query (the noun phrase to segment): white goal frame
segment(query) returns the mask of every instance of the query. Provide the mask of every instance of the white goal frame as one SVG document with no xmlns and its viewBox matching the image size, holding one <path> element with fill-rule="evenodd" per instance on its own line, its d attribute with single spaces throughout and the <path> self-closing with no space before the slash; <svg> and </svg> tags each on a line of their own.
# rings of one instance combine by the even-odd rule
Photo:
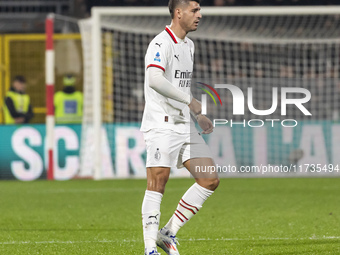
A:
<svg viewBox="0 0 340 255">
<path fill-rule="evenodd" d="M 94 7 L 91 9 L 92 35 L 92 75 L 93 97 L 93 110 L 94 132 L 94 179 L 100 179 L 102 158 L 101 155 L 101 137 L 102 115 L 102 106 L 101 102 L 102 96 L 101 86 L 102 82 L 102 54 L 101 17 L 106 16 L 132 16 L 136 15 L 141 16 L 169 16 L 169 22 L 170 20 L 170 15 L 167 7 Z M 297 15 L 328 15 L 340 14 L 340 6 L 296 6 L 292 7 L 211 7 L 202 7 L 202 15 L 215 16 L 255 16 L 266 15 L 270 16 Z"/>
</svg>

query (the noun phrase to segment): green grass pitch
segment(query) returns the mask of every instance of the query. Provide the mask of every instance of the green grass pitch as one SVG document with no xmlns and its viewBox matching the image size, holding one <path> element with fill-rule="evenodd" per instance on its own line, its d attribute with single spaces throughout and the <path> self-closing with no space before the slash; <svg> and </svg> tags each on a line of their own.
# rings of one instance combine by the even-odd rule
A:
<svg viewBox="0 0 340 255">
<path fill-rule="evenodd" d="M 275 255 L 340 254 L 340 178 L 328 179 L 319 178 L 297 179 L 271 179 L 222 179 L 219 187 L 214 194 L 204 205 L 198 214 L 179 231 L 178 236 L 180 244 L 179 250 L 182 255 L 196 255 L 200 254 L 215 255 L 233 254 L 237 255 L 268 254 Z M 110 254 L 123 255 L 144 254 L 141 220 L 141 205 L 146 184 L 146 180 L 119 180 L 105 181 L 76 180 L 64 182 L 38 181 L 34 182 L 0 181 L 0 254 L 8 255 L 19 254 L 82 254 Z M 165 224 L 175 209 L 179 200 L 188 187 L 193 183 L 193 179 L 169 179 L 161 207 L 161 227 Z"/>
</svg>

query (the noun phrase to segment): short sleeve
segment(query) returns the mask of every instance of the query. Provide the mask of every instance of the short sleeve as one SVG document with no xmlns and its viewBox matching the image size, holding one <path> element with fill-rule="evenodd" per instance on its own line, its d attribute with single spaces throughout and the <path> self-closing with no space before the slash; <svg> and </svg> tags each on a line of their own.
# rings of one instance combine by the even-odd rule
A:
<svg viewBox="0 0 340 255">
<path fill-rule="evenodd" d="M 154 39 L 150 44 L 146 55 L 146 69 L 150 67 L 155 67 L 159 68 L 165 72 L 169 59 L 168 58 L 168 53 L 169 49 L 167 43 L 161 40 Z"/>
</svg>

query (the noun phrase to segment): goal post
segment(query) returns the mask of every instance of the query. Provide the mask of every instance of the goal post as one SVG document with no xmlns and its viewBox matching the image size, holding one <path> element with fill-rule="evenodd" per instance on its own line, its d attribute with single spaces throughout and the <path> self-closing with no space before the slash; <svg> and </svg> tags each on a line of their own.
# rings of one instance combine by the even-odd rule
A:
<svg viewBox="0 0 340 255">
<path fill-rule="evenodd" d="M 202 7 L 202 20 L 198 30 L 188 35 L 195 43 L 195 55 L 194 80 L 214 84 L 224 82 L 239 83 L 243 91 L 253 81 L 259 91 L 254 94 L 254 98 L 260 101 L 256 108 L 270 109 L 273 82 L 279 83 L 288 80 L 293 87 L 306 87 L 315 96 L 309 105 L 314 113 L 311 119 L 301 115 L 298 109 L 289 108 L 286 113 L 289 117 L 301 120 L 300 132 L 317 132 L 318 128 L 312 131 L 308 131 L 310 127 L 303 123 L 318 123 L 324 132 L 325 151 L 314 157 L 306 149 L 309 145 L 295 132 L 272 129 L 267 132 L 253 130 L 245 135 L 238 128 L 229 129 L 234 149 L 227 161 L 237 165 L 274 164 L 287 164 L 306 158 L 300 162 L 317 161 L 321 156 L 320 163 L 336 163 L 335 155 L 337 151 L 331 141 L 338 138 L 335 134 L 338 108 L 337 72 L 339 72 L 340 52 L 339 20 L 340 6 L 300 6 L 295 7 Z M 83 44 L 91 44 L 91 53 L 84 51 L 84 66 L 91 66 L 90 77 L 84 86 L 90 88 L 89 100 L 85 101 L 84 110 L 84 125 L 90 125 L 92 130 L 81 139 L 92 140 L 91 152 L 87 151 L 86 155 L 92 155 L 94 161 L 87 166 L 82 165 L 79 175 L 91 173 L 95 179 L 110 177 L 131 177 L 126 174 L 120 175 L 117 146 L 114 150 L 111 145 L 120 140 L 111 124 L 122 125 L 141 121 L 142 110 L 133 104 L 139 105 L 144 103 L 141 95 L 144 77 L 144 57 L 148 43 L 171 22 L 168 9 L 164 7 L 140 7 L 136 8 L 112 7 L 92 7 L 91 17 L 87 22 L 90 33 L 81 32 Z M 112 62 L 112 94 L 107 96 L 104 88 L 107 84 L 105 73 L 108 69 L 105 62 L 108 58 L 104 49 L 108 47 L 104 34 L 111 36 L 110 42 Z M 226 108 L 213 110 L 208 103 L 208 116 L 214 118 L 231 118 L 231 112 Z M 267 140 L 266 148 L 256 151 L 255 141 L 260 141 L 265 135 Z M 103 98 L 112 100 L 113 109 L 107 114 L 108 108 L 104 106 Z M 225 102 L 231 103 L 231 95 L 222 95 Z M 103 170 L 103 163 L 109 159 L 111 166 Z M 320 82 L 329 85 L 322 90 L 318 87 Z M 244 117 L 256 119 L 249 111 Z M 130 159 L 129 163 L 124 163 L 124 167 L 135 164 Z M 311 137 L 313 143 L 319 138 L 315 135 Z M 113 174 L 103 175 L 103 171 L 109 171 Z M 200 98 L 200 94 L 195 90 L 194 95 Z M 307 145 L 302 154 L 300 148 Z M 265 150 L 266 156 L 258 155 Z M 103 132 L 103 123 L 108 123 Z M 104 152 L 108 146 L 112 151 Z M 133 114 L 131 118 L 123 115 Z M 103 141 L 107 135 L 108 141 Z M 298 135 L 299 143 L 295 141 Z M 112 116 L 107 118 L 104 114 Z M 222 157 L 220 162 L 226 159 Z"/>
<path fill-rule="evenodd" d="M 45 65 L 46 92 L 46 107 L 47 111 L 46 116 L 46 135 L 48 156 L 48 160 L 47 179 L 52 181 L 54 178 L 54 129 L 55 125 L 54 110 L 54 93 L 55 75 L 54 71 L 55 65 L 55 59 L 54 55 L 55 55 L 53 42 L 54 26 L 54 14 L 49 14 L 46 19 L 45 24 L 46 22 L 46 42 Z"/>
<path fill-rule="evenodd" d="M 94 107 L 93 111 L 94 129 L 94 146 L 95 150 L 94 159 L 94 179 L 101 179 L 101 169 L 102 165 L 101 141 L 102 114 L 102 103 L 101 105 L 102 96 L 101 89 L 98 89 L 98 85 L 101 86 L 102 82 L 102 45 L 101 38 L 102 40 L 101 29 L 101 14 L 94 8 L 92 15 L 93 22 L 92 31 L 92 57 L 93 61 L 92 70 L 93 78 L 92 82 L 93 88 L 93 103 Z"/>
<path fill-rule="evenodd" d="M 81 49 L 79 46 L 79 55 L 75 41 L 80 39 L 79 33 L 70 33 L 79 31 L 78 24 L 78 19 L 61 15 L 51 13 L 47 15 L 45 22 L 45 37 L 42 35 L 33 35 L 32 37 L 37 41 L 45 39 L 45 60 L 43 63 L 45 66 L 45 82 L 46 90 L 45 97 L 46 107 L 40 109 L 41 113 L 46 113 L 45 124 L 46 122 L 46 156 L 47 180 L 58 180 L 63 179 L 59 166 L 58 152 L 56 144 L 54 106 L 54 97 L 55 91 L 61 87 L 60 78 L 64 76 L 68 72 L 72 73 L 79 70 L 79 75 L 81 68 Z M 32 55 L 33 49 L 27 53 Z M 39 78 L 37 78 L 35 82 L 39 82 Z M 21 45 L 22 48 L 29 48 L 28 46 L 24 47 Z M 64 34 L 59 34 L 61 30 Z"/>
</svg>

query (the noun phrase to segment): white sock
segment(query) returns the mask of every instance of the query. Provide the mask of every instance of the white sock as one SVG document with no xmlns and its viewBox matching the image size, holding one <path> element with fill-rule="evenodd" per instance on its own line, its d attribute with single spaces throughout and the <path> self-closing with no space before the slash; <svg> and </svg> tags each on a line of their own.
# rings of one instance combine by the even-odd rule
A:
<svg viewBox="0 0 340 255">
<path fill-rule="evenodd" d="M 158 192 L 146 190 L 142 206 L 143 230 L 145 248 L 149 250 L 155 247 L 156 247 L 157 233 L 159 228 L 160 216 L 161 215 L 160 210 L 160 206 L 163 194 L 162 194 Z"/>
<path fill-rule="evenodd" d="M 203 187 L 196 183 L 191 186 L 183 196 L 178 205 L 176 210 L 173 215 L 165 226 L 166 229 L 169 229 L 172 235 L 176 235 L 179 229 L 197 213 L 201 208 L 206 199 L 213 194 L 214 191 L 209 190 Z"/>
</svg>

